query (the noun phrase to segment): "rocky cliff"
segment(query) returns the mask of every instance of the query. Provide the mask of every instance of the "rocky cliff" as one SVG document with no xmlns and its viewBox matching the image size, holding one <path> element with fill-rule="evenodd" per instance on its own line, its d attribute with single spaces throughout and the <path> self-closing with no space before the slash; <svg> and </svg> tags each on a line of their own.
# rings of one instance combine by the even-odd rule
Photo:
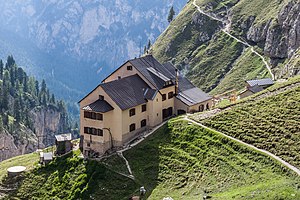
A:
<svg viewBox="0 0 300 200">
<path fill-rule="evenodd" d="M 231 89 L 241 89 L 244 85 L 244 81 L 250 79 L 268 77 L 283 78 L 291 76 L 299 73 L 299 63 L 298 63 L 300 40 L 300 5 L 299 1 L 291 0 L 270 0 L 264 1 L 256 0 L 252 1 L 242 0 L 231 0 L 227 1 L 223 0 L 214 1 L 210 0 L 190 0 L 183 10 L 158 39 L 152 48 L 152 53 L 162 62 L 172 62 L 197 85 L 204 90 L 213 94 L 222 92 Z"/>
<path fill-rule="evenodd" d="M 13 131 L 9 131 L 4 128 L 0 133 L 0 161 L 16 156 L 32 152 L 40 148 L 44 148 L 51 145 L 55 144 L 55 134 L 63 133 L 62 130 L 65 125 L 60 112 L 55 109 L 49 107 L 45 109 L 33 109 L 30 113 L 31 118 L 32 116 L 33 126 L 31 129 L 27 127 L 22 124 L 13 127 Z"/>
</svg>

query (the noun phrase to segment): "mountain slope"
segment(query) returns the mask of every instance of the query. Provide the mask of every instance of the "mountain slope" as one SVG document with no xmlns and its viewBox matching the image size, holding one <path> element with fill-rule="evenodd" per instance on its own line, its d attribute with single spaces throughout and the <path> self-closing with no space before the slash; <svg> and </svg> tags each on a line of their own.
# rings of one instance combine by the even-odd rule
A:
<svg viewBox="0 0 300 200">
<path fill-rule="evenodd" d="M 0 0 L 3 12 L 0 13 L 0 22 L 1 28 L 0 40 L 2 44 L 0 50 L 0 58 L 13 53 L 18 60 L 21 66 L 25 66 L 30 74 L 36 76 L 40 79 L 44 78 L 48 82 L 50 87 L 59 97 L 76 102 L 88 91 L 96 85 L 107 75 L 126 60 L 138 56 L 144 48 L 149 39 L 153 42 L 156 37 L 164 30 L 168 23 L 167 18 L 169 9 L 173 5 L 176 12 L 180 10 L 186 2 L 183 0 L 156 0 L 149 2 L 128 0 L 124 1 L 85 1 L 73 0 L 61 1 L 57 0 L 47 1 L 35 1 L 31 0 L 21 1 L 10 1 Z"/>
<path fill-rule="evenodd" d="M 0 59 L 0 141 L 1 139 L 0 147 L 1 151 L 0 156 L 0 161 L 7 159 L 14 156 L 35 151 L 38 148 L 42 148 L 53 143 L 54 134 L 61 132 L 70 131 L 70 124 L 64 102 L 56 99 L 54 95 L 49 90 L 44 80 L 40 83 L 33 77 L 28 76 L 23 69 L 17 66 L 13 57 L 9 55 L 5 64 Z"/>
<path fill-rule="evenodd" d="M 275 85 L 260 95 L 269 95 L 260 99 L 254 100 L 255 97 L 243 101 L 233 106 L 229 110 L 222 112 L 215 116 L 202 120 L 204 124 L 217 130 L 248 143 L 252 144 L 257 147 L 269 151 L 298 168 L 300 168 L 300 159 L 299 155 L 300 147 L 300 134 L 299 130 L 300 124 L 300 109 L 299 105 L 300 95 L 300 76 L 297 76 L 285 84 L 291 83 L 288 85 L 279 87 Z M 193 117 L 197 120 L 197 114 Z"/>
<path fill-rule="evenodd" d="M 175 118 L 141 143 L 124 153 L 131 167 L 135 178 L 133 181 L 119 173 L 128 174 L 124 160 L 116 155 L 105 160 L 101 163 L 80 159 L 77 152 L 66 157 L 58 158 L 48 166 L 38 168 L 26 174 L 15 191 L 10 192 L 8 198 L 16 198 L 25 199 L 36 198 L 85 199 L 128 199 L 131 195 L 138 194 L 140 186 L 145 186 L 147 199 L 162 199 L 169 196 L 175 199 L 201 199 L 204 195 L 219 199 L 230 199 L 234 198 L 243 199 L 249 198 L 254 199 L 297 199 L 300 194 L 297 184 L 300 180 L 296 175 L 272 159 L 240 144 L 223 137 L 216 132 L 210 131 L 189 123 L 179 118 Z M 5 178 L 2 183 L 3 188 L 9 186 L 10 180 Z"/>
<path fill-rule="evenodd" d="M 170 25 L 164 33 L 162 33 L 153 46 L 152 51 L 153 55 L 163 62 L 169 61 L 173 63 L 181 70 L 198 86 L 204 90 L 214 93 L 223 92 L 230 89 L 242 89 L 241 81 L 251 78 L 258 78 L 269 77 L 273 74 L 278 78 L 288 75 L 284 72 L 284 67 L 294 55 L 300 44 L 299 32 L 300 28 L 300 4 L 293 0 L 277 1 L 279 0 L 258 1 L 234 0 L 226 1 L 221 0 L 215 1 L 205 0 L 191 0 L 177 17 Z M 298 73 L 297 67 L 291 66 L 289 77 Z M 267 66 L 271 67 L 272 74 L 268 72 Z M 256 54 L 249 53 L 249 49 Z M 251 62 L 254 58 L 255 65 Z M 235 46 L 232 42 L 238 43 Z M 262 58 L 266 59 L 265 63 Z M 199 9 L 195 8 L 199 5 Z M 265 69 L 261 68 L 265 65 Z M 181 46 L 181 41 L 184 41 Z"/>
</svg>

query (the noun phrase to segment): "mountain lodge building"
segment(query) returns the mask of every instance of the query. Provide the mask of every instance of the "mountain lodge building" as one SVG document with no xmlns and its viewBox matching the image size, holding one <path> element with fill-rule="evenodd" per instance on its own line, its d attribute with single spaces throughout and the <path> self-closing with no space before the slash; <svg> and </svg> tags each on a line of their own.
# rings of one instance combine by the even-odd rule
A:
<svg viewBox="0 0 300 200">
<path fill-rule="evenodd" d="M 84 155 L 91 155 L 92 154 L 101 155 L 113 147 L 120 147 L 127 143 L 149 128 L 155 127 L 171 116 L 207 110 L 211 108 L 212 104 L 212 97 L 202 91 L 193 85 L 190 81 L 179 74 L 174 66 L 170 63 L 160 64 L 151 54 L 143 57 L 137 58 L 126 62 L 107 77 L 93 90 L 80 101 L 80 132 L 82 141 Z"/>
</svg>

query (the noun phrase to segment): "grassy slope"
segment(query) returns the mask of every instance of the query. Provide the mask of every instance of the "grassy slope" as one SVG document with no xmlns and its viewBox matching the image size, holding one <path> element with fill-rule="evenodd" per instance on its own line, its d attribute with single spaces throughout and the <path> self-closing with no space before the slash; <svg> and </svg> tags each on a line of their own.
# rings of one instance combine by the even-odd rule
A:
<svg viewBox="0 0 300 200">
<path fill-rule="evenodd" d="M 209 195 L 221 199 L 240 198 L 262 199 L 267 198 L 271 199 L 278 198 L 292 199 L 291 193 L 299 197 L 300 193 L 299 189 L 295 183 L 300 180 L 287 172 L 279 165 L 271 159 L 227 139 L 214 132 L 208 131 L 193 125 L 189 125 L 184 121 L 178 121 L 174 120 L 145 142 L 141 144 L 136 148 L 128 151 L 124 154 L 129 161 L 134 174 L 137 178 L 149 191 L 149 199 L 162 199 L 163 197 L 170 196 L 175 199 L 200 199 L 205 190 Z"/>
<path fill-rule="evenodd" d="M 127 199 L 132 194 L 138 191 L 139 186 L 134 182 L 132 180 L 122 176 L 110 170 L 102 164 L 95 161 L 85 161 L 82 159 L 77 157 L 78 151 L 65 157 L 59 158 L 47 166 L 45 167 L 38 167 L 26 174 L 18 190 L 10 194 L 7 199 L 69 199 L 115 199 Z M 21 156 L 13 159 L 21 161 L 17 164 L 22 164 L 23 157 L 26 158 L 26 156 Z M 39 157 L 35 157 L 36 162 Z M 9 180 L 4 179 L 4 183 Z"/>
<path fill-rule="evenodd" d="M 245 81 L 257 78 L 264 78 L 269 77 L 271 78 L 267 69 L 258 56 L 251 52 L 249 48 L 245 50 L 245 52 L 234 62 L 233 67 L 230 71 L 225 77 L 226 78 L 222 79 L 219 85 L 210 92 L 213 94 L 217 94 L 227 90 L 235 89 L 239 90 L 245 87 Z"/>
<path fill-rule="evenodd" d="M 37 153 L 33 153 L 29 154 L 23 155 L 15 157 L 14 157 L 10 159 L 0 162 L 0 181 L 7 173 L 7 169 L 14 166 L 19 165 L 25 166 L 27 169 L 28 170 L 33 169 L 38 160 L 39 156 Z"/>
<path fill-rule="evenodd" d="M 193 0 L 191 0 L 174 21 L 170 25 L 166 31 L 158 38 L 152 48 L 153 55 L 162 62 L 171 61 L 175 63 L 179 69 L 184 68 L 187 73 L 188 78 L 199 87 L 206 91 L 210 91 L 218 85 L 221 85 L 211 92 L 214 93 L 221 93 L 234 87 L 240 90 L 241 84 L 245 79 L 254 78 L 261 78 L 269 76 L 263 68 L 263 64 L 258 57 L 246 51 L 241 57 L 241 44 L 235 44 L 225 36 L 219 32 L 216 21 L 210 20 L 206 17 L 201 15 L 200 20 L 206 22 L 202 25 L 194 23 L 196 10 L 192 4 Z M 242 25 L 249 17 L 254 16 L 254 24 L 258 26 L 265 23 L 269 20 L 277 17 L 279 10 L 290 0 L 265 0 L 267 1 L 255 0 L 251 1 L 247 0 L 197 0 L 197 4 L 206 10 L 223 15 L 226 11 L 225 5 L 231 10 L 232 18 L 232 32 L 236 35 L 240 35 L 240 37 L 245 37 L 245 30 L 241 30 Z M 197 38 L 204 33 L 208 33 L 210 40 L 201 43 Z M 231 68 L 236 68 L 230 73 L 226 74 Z M 261 48 L 255 48 L 260 52 L 262 52 Z M 205 23 L 210 21 L 210 25 Z M 214 56 L 210 55 L 212 51 Z"/>
<path fill-rule="evenodd" d="M 195 84 L 205 91 L 209 91 L 216 87 L 219 83 L 219 80 L 223 78 L 230 70 L 233 63 L 239 57 L 242 52 L 242 45 L 222 32 L 218 32 L 208 45 L 202 45 L 194 52 L 192 61 L 191 62 L 191 66 L 187 75 L 188 78 Z"/>
<path fill-rule="evenodd" d="M 199 40 L 199 33 L 202 32 L 210 36 L 213 35 L 218 26 L 217 22 L 209 20 L 208 18 L 202 18 L 200 22 L 197 22 L 196 18 L 198 19 L 199 15 L 192 3 L 191 2 L 187 4 L 176 18 L 176 19 L 172 21 L 166 31 L 161 34 L 152 47 L 153 55 L 157 58 L 162 62 L 167 62 L 175 58 L 176 64 L 182 65 L 185 58 L 188 58 L 198 47 L 204 43 Z"/>
<path fill-rule="evenodd" d="M 253 101 L 251 97 L 238 103 L 229 110 L 222 113 L 214 117 L 204 120 L 205 124 L 227 134 L 252 144 L 260 148 L 265 149 L 279 156 L 299 168 L 300 166 L 300 158 L 299 154 L 300 150 L 300 133 L 299 129 L 300 125 L 300 106 L 299 102 L 300 98 L 300 87 L 297 87 L 276 95 L 270 96 L 259 100 Z M 300 82 L 300 76 L 299 76 L 292 79 L 288 82 L 276 85 L 261 93 L 261 94 L 278 89 L 283 86 L 298 83 Z M 197 114 L 193 117 L 197 119 Z"/>
<path fill-rule="evenodd" d="M 45 167 L 37 168 L 27 174 L 18 190 L 10 195 L 7 199 L 105 199 L 126 199 L 133 194 L 137 194 L 140 186 L 144 185 L 147 190 L 147 198 L 152 199 L 161 199 L 166 196 L 170 196 L 175 199 L 201 199 L 204 192 L 218 199 L 229 199 L 233 198 L 242 199 L 297 199 L 300 195 L 300 190 L 298 184 L 300 179 L 291 172 L 270 158 L 225 138 L 217 133 L 205 130 L 177 118 L 168 123 L 147 139 L 136 147 L 124 153 L 132 168 L 136 182 L 115 173 L 105 166 L 111 166 L 114 170 L 126 173 L 124 162 L 121 158 L 115 156 L 105 161 L 104 165 L 93 161 L 84 161 L 77 157 L 78 152 L 57 160 Z"/>
</svg>

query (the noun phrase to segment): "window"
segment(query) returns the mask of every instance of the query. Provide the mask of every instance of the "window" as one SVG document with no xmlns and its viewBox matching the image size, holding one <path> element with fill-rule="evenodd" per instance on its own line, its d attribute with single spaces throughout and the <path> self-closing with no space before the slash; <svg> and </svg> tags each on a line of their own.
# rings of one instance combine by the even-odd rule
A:
<svg viewBox="0 0 300 200">
<path fill-rule="evenodd" d="M 118 80 L 122 79 L 121 78 L 121 76 L 118 76 Z"/>
<path fill-rule="evenodd" d="M 147 109 L 147 107 L 145 103 L 143 106 L 142 104 L 142 112 L 145 112 Z"/>
<path fill-rule="evenodd" d="M 129 110 L 129 115 L 130 117 L 135 115 L 135 108 Z"/>
<path fill-rule="evenodd" d="M 93 120 L 98 120 L 102 121 L 103 119 L 103 114 L 99 113 L 92 112 L 84 111 L 84 118 L 95 119 Z"/>
<path fill-rule="evenodd" d="M 104 96 L 103 95 L 99 95 L 99 100 L 104 100 Z"/>
<path fill-rule="evenodd" d="M 129 128 L 130 132 L 134 131 L 136 128 L 134 123 L 130 125 Z"/>
<path fill-rule="evenodd" d="M 141 122 L 141 127 L 145 127 L 146 125 L 146 119 L 143 119 Z"/>
<path fill-rule="evenodd" d="M 127 65 L 127 70 L 132 70 L 133 69 L 131 65 L 129 65 L 128 67 Z"/>
<path fill-rule="evenodd" d="M 173 92 L 169 92 L 168 95 L 168 99 L 169 99 L 173 98 L 174 94 Z"/>
<path fill-rule="evenodd" d="M 84 118 L 91 118 L 91 112 L 84 111 Z"/>
<path fill-rule="evenodd" d="M 102 122 L 103 118 L 103 114 L 97 113 L 96 116 L 96 120 L 101 120 Z"/>
<path fill-rule="evenodd" d="M 165 101 L 166 99 L 166 94 L 162 94 L 162 101 Z"/>
<path fill-rule="evenodd" d="M 84 127 L 84 133 L 93 135 L 102 136 L 103 136 L 103 130 L 102 129 L 98 129 L 89 127 Z"/>
</svg>

